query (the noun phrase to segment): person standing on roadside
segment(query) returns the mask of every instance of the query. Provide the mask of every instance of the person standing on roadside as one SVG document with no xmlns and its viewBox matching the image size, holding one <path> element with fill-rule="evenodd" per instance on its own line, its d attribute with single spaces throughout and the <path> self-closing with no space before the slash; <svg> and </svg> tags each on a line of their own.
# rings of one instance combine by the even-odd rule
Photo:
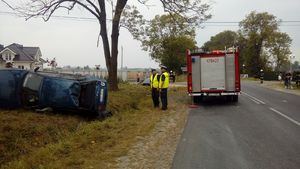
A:
<svg viewBox="0 0 300 169">
<path fill-rule="evenodd" d="M 139 71 L 136 75 L 137 83 L 141 82 L 140 81 L 140 73 Z"/>
<path fill-rule="evenodd" d="M 292 86 L 290 86 L 291 84 L 291 79 L 292 75 L 291 72 L 287 72 L 285 75 L 285 88 L 288 89 Z"/>
<path fill-rule="evenodd" d="M 159 107 L 159 76 L 157 71 L 155 70 L 157 69 L 153 69 L 151 70 L 150 83 L 151 91 L 152 95 L 152 99 L 154 107 Z"/>
<path fill-rule="evenodd" d="M 167 67 L 162 65 L 161 64 L 161 68 L 162 74 L 160 75 L 159 86 L 160 94 L 162 106 L 162 110 L 167 110 L 168 101 L 167 100 L 167 92 L 169 85 L 169 73 L 167 71 Z"/>
</svg>

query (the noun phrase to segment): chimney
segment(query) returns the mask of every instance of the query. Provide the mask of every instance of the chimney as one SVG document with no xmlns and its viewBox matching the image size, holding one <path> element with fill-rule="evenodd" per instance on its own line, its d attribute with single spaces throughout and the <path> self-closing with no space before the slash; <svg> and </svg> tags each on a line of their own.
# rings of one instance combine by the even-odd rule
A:
<svg viewBox="0 0 300 169">
<path fill-rule="evenodd" d="M 4 49 L 4 45 L 0 44 L 0 51 Z"/>
</svg>

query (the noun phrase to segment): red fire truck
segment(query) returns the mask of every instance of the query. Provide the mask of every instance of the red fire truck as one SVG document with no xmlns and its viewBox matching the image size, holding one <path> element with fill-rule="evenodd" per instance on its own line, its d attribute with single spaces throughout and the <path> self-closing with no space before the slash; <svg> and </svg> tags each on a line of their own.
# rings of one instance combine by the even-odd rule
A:
<svg viewBox="0 0 300 169">
<path fill-rule="evenodd" d="M 188 75 L 187 80 L 188 94 L 193 97 L 194 102 L 197 102 L 207 96 L 225 96 L 228 101 L 238 102 L 238 96 L 241 90 L 240 80 L 239 63 L 239 53 L 238 48 L 230 48 L 225 50 L 217 50 L 209 52 L 205 52 L 201 49 L 187 50 L 186 54 L 187 66 L 187 71 Z"/>
</svg>

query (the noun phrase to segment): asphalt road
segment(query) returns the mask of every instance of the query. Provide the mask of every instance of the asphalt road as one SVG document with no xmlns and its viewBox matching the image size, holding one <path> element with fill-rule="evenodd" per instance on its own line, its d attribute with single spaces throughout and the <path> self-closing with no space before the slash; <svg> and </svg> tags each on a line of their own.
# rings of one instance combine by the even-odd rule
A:
<svg viewBox="0 0 300 169">
<path fill-rule="evenodd" d="M 225 103 L 222 99 L 212 100 L 200 103 L 198 108 L 191 109 L 185 129 L 180 142 L 177 148 L 172 167 L 174 169 L 300 169 L 300 96 L 281 92 L 261 87 L 257 82 L 242 82 L 242 94 L 239 98 L 239 103 Z"/>
</svg>

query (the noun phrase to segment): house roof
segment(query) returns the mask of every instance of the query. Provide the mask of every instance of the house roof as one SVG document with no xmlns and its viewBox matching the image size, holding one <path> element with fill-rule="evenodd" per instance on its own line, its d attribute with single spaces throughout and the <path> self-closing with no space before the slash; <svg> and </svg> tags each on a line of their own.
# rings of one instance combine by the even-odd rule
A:
<svg viewBox="0 0 300 169">
<path fill-rule="evenodd" d="M 34 57 L 38 51 L 39 49 L 39 47 L 23 47 L 23 51 L 24 51 L 32 57 Z"/>
<path fill-rule="evenodd" d="M 4 48 L 4 47 L 1 43 L 0 45 L 0 50 L 1 52 Z"/>
<path fill-rule="evenodd" d="M 10 45 L 5 47 L 6 48 L 1 49 L 1 44 L 0 47 L 0 52 L 5 49 L 7 48 L 11 50 L 16 53 L 15 60 L 20 61 L 34 61 L 35 55 L 40 51 L 39 47 L 22 47 L 24 46 L 16 43 L 14 43 Z"/>
<path fill-rule="evenodd" d="M 4 48 L 4 47 L 1 43 L 0 46 L 0 53 Z M 3 60 L 1 56 L 0 59 L 1 62 Z"/>
<path fill-rule="evenodd" d="M 26 61 L 32 61 L 34 60 L 32 56 L 31 56 L 23 50 L 23 46 L 21 45 L 17 44 L 13 43 L 15 44 L 12 44 L 6 47 L 7 48 L 11 49 L 13 51 L 17 54 L 15 58 L 15 60 Z"/>
</svg>

